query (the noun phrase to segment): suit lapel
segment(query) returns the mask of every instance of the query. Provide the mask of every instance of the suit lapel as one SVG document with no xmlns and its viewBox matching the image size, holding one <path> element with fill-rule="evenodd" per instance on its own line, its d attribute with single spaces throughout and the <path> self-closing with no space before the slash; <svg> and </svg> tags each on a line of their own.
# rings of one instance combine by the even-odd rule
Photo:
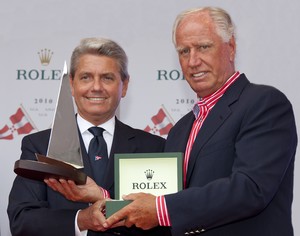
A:
<svg viewBox="0 0 300 236">
<path fill-rule="evenodd" d="M 230 115 L 231 113 L 230 105 L 237 101 L 244 88 L 249 82 L 246 78 L 244 74 L 241 74 L 240 76 L 234 84 L 232 84 L 210 112 L 208 116 L 204 122 L 196 138 L 191 151 L 190 158 L 188 166 L 187 175 L 187 186 L 189 183 L 190 177 L 191 177 L 196 160 L 199 158 L 199 153 L 208 141 L 213 137 L 214 133 L 218 131 L 222 125 Z"/>
</svg>

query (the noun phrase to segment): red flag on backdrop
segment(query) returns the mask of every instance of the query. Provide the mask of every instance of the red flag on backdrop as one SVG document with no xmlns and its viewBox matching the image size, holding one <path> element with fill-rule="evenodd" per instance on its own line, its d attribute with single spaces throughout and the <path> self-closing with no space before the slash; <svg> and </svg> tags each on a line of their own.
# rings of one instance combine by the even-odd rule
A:
<svg viewBox="0 0 300 236">
<path fill-rule="evenodd" d="M 0 130 L 0 139 L 5 139 L 9 140 L 13 139 L 13 134 L 11 129 L 6 125 Z"/>
<path fill-rule="evenodd" d="M 153 123 L 153 125 L 147 125 L 144 131 L 155 134 L 158 134 L 158 132 L 161 136 L 166 135 L 168 134 L 170 130 L 173 126 L 173 122 L 172 121 L 167 115 L 163 108 L 160 108 L 157 114 L 152 117 L 151 119 Z"/>
<path fill-rule="evenodd" d="M 27 117 L 26 116 L 21 107 L 19 108 L 18 108 L 16 113 L 14 115 L 10 116 L 10 119 L 13 125 L 13 129 L 17 131 L 19 135 L 20 134 L 27 134 L 31 132 L 34 128 L 32 124 L 30 123 L 30 119 Z"/>
<path fill-rule="evenodd" d="M 28 115 L 22 106 L 20 106 L 17 110 L 15 114 L 11 115 L 9 118 L 12 124 L 10 125 L 5 125 L 0 131 L 0 139 L 12 140 L 14 137 L 14 132 L 16 131 L 19 135 L 22 134 L 29 134 L 32 130 L 36 129 L 33 123 Z"/>
</svg>

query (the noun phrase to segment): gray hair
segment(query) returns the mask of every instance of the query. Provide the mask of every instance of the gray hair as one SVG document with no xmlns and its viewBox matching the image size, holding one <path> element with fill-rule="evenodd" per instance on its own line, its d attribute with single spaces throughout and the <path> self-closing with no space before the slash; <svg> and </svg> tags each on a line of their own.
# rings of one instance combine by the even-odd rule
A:
<svg viewBox="0 0 300 236">
<path fill-rule="evenodd" d="M 235 27 L 233 22 L 229 14 L 224 10 L 220 8 L 216 7 L 203 7 L 199 8 L 195 8 L 184 11 L 178 15 L 174 23 L 172 37 L 174 45 L 176 46 L 176 32 L 179 25 L 184 18 L 189 15 L 207 11 L 215 24 L 217 33 L 223 40 L 224 42 L 228 42 L 234 35 L 235 37 Z"/>
<path fill-rule="evenodd" d="M 79 45 L 74 49 L 71 57 L 70 68 L 70 74 L 73 79 L 78 66 L 80 57 L 87 54 L 99 55 L 100 56 L 106 56 L 115 59 L 119 66 L 120 72 L 121 77 L 123 81 L 129 79 L 128 68 L 128 59 L 126 54 L 122 47 L 115 42 L 109 39 L 101 38 L 85 38 L 81 40 Z"/>
</svg>

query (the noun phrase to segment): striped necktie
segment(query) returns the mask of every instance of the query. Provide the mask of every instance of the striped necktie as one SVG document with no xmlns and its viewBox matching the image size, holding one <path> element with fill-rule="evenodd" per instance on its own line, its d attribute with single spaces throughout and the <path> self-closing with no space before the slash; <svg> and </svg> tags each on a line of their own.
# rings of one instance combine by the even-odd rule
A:
<svg viewBox="0 0 300 236">
<path fill-rule="evenodd" d="M 92 127 L 88 129 L 94 136 L 90 142 L 89 147 L 88 153 L 93 174 L 94 179 L 98 185 L 103 186 L 106 169 L 108 161 L 108 157 L 107 146 L 105 141 L 103 137 L 103 133 L 104 129 L 100 127 Z"/>
</svg>

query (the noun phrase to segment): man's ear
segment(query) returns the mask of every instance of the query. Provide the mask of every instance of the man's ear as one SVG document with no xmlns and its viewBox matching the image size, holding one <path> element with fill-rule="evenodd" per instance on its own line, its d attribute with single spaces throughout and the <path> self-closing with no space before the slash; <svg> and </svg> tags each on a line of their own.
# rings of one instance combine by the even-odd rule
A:
<svg viewBox="0 0 300 236">
<path fill-rule="evenodd" d="M 126 78 L 126 79 L 121 82 L 123 82 L 122 93 L 122 98 L 126 96 L 127 91 L 130 77 Z"/>
<path fill-rule="evenodd" d="M 74 90 L 73 86 L 74 80 L 71 76 L 70 74 L 69 78 L 69 82 L 71 90 L 72 96 L 74 96 Z"/>
<path fill-rule="evenodd" d="M 235 38 L 236 37 L 232 36 L 228 43 L 230 48 L 230 61 L 233 62 L 234 62 L 236 51 L 236 45 Z"/>
</svg>

